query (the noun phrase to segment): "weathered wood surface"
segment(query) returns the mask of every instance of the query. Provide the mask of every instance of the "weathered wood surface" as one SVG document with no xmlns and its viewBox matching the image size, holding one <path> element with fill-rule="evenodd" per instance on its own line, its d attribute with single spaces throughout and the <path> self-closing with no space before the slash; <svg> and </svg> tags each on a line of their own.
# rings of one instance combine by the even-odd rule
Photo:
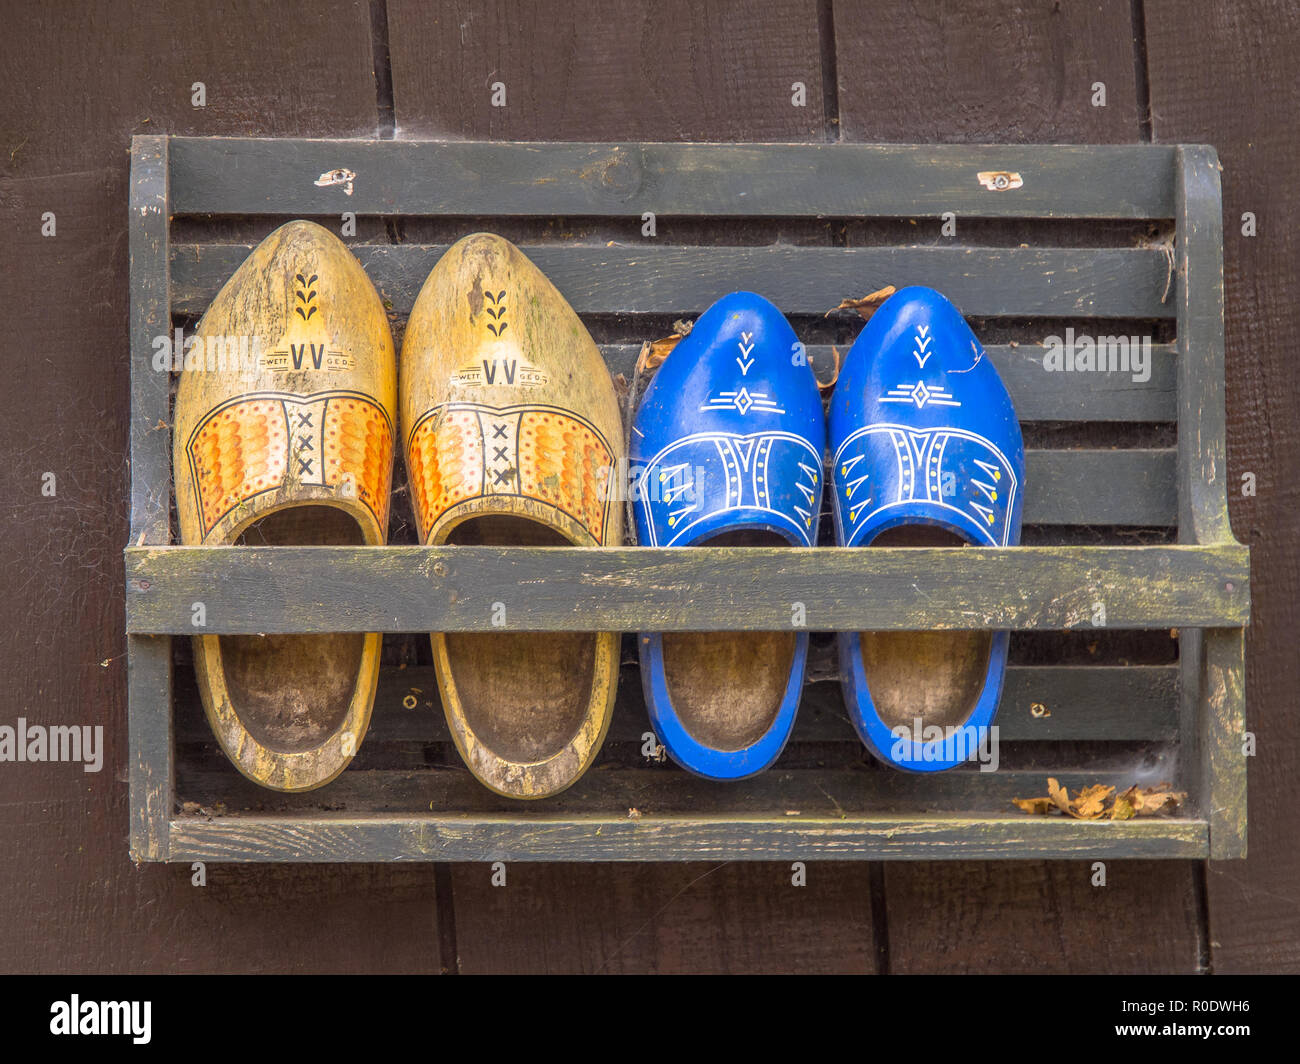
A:
<svg viewBox="0 0 1300 1064">
<path fill-rule="evenodd" d="M 942 290 L 967 316 L 1039 318 L 1090 317 L 1157 319 L 1174 317 L 1177 280 L 1171 280 L 1168 260 L 1158 249 L 907 247 L 822 248 L 771 245 L 764 247 L 583 246 L 555 244 L 522 248 L 580 314 L 694 314 L 732 290 L 753 290 L 774 301 L 786 315 L 820 315 L 844 300 L 890 284 L 925 284 Z M 173 312 L 199 314 L 252 249 L 244 244 L 187 245 L 172 248 Z M 408 315 L 425 278 L 447 248 L 442 245 L 353 245 L 353 250 L 394 312 Z"/>
<path fill-rule="evenodd" d="M 1188 880 L 1197 867 L 1194 863 L 1112 859 L 1083 852 L 1071 860 L 1043 862 L 956 862 L 940 865 L 900 862 L 886 866 L 883 877 L 890 936 L 890 972 L 901 974 L 1160 974 L 1200 972 L 1202 961 L 1198 896 Z M 1105 862 L 1105 886 L 1093 885 L 1097 860 Z"/>
<path fill-rule="evenodd" d="M 370 136 L 376 119 L 366 5 L 291 1 L 268 9 L 241 1 L 217 6 L 183 0 L 162 10 L 114 0 L 91 8 L 11 8 L 0 43 L 6 90 L 0 94 L 0 224 L 0 267 L 6 280 L 6 359 L 0 413 L 9 507 L 0 528 L 0 659 L 6 679 L 0 721 L 104 727 L 103 768 L 98 774 L 64 763 L 0 765 L 0 876 L 0 966 L 10 972 L 424 971 L 440 967 L 437 936 L 413 933 L 435 921 L 433 878 L 430 867 L 207 867 L 207 888 L 193 887 L 190 867 L 137 866 L 131 861 L 128 781 L 134 751 L 127 723 L 128 672 L 117 559 L 129 533 L 130 270 L 129 149 L 132 133 Z M 207 86 L 207 107 L 192 107 L 192 83 Z M 57 476 L 57 496 L 41 495 L 42 474 Z M 57 235 L 41 235 L 43 213 L 56 214 Z M 198 51 L 177 41 L 202 41 Z"/>
<path fill-rule="evenodd" d="M 1226 546 L 939 548 L 771 548 L 383 547 L 144 547 L 127 549 L 127 628 L 130 633 L 193 633 L 193 602 L 204 602 L 207 634 L 348 631 L 789 631 L 795 603 L 804 603 L 807 627 L 813 630 L 1152 628 L 1241 625 L 1250 613 L 1246 549 Z"/>
<path fill-rule="evenodd" d="M 1024 524 L 1032 525 L 1105 525 L 1151 527 L 1170 525 L 1177 499 L 1172 477 L 1174 454 L 1164 449 L 1134 449 L 1128 450 L 1028 450 L 1026 456 Z"/>
<path fill-rule="evenodd" d="M 154 338 L 169 335 L 171 314 L 169 221 L 167 210 L 169 184 L 169 157 L 167 137 L 150 136 L 133 139 L 129 198 L 130 312 L 130 381 L 133 418 L 130 441 L 131 495 L 130 542 L 165 545 L 171 541 L 170 510 L 171 455 L 166 427 L 170 413 L 168 375 L 153 370 Z"/>
<path fill-rule="evenodd" d="M 330 215 L 346 209 L 360 214 L 550 216 L 631 215 L 755 217 L 938 217 L 946 211 L 977 217 L 1114 218 L 1172 218 L 1172 149 L 1166 146 L 852 145 L 589 143 L 514 144 L 485 142 L 337 141 L 266 141 L 220 138 L 180 139 L 172 142 L 176 214 L 227 214 Z M 1000 192 L 987 189 L 976 176 L 985 170 L 1020 173 L 1024 186 Z M 343 186 L 316 186 L 321 174 L 344 168 L 356 175 L 350 197 Z"/>
<path fill-rule="evenodd" d="M 1250 781 L 1249 854 L 1245 861 L 1207 866 L 1208 955 L 1214 972 L 1300 972 L 1300 913 L 1295 885 L 1300 876 L 1300 827 L 1290 801 L 1300 758 L 1300 660 L 1293 635 L 1300 624 L 1300 500 L 1295 456 L 1300 452 L 1300 380 L 1295 371 L 1293 338 L 1300 329 L 1300 306 L 1295 297 L 1300 278 L 1292 219 L 1300 162 L 1293 139 L 1277 133 L 1292 127 L 1300 102 L 1300 87 L 1294 75 L 1300 16 L 1294 5 L 1270 2 L 1228 6 L 1148 0 L 1145 5 L 1154 129 L 1160 140 L 1214 144 L 1222 165 L 1225 286 L 1226 455 L 1225 483 L 1235 535 L 1251 545 L 1254 582 L 1251 628 L 1246 632 L 1246 727 L 1255 737 L 1257 754 L 1247 762 Z M 1247 212 L 1256 220 L 1255 236 L 1246 236 Z M 1245 493 L 1244 474 L 1256 481 L 1254 494 Z"/>
<path fill-rule="evenodd" d="M 134 139 L 130 179 L 129 243 L 131 292 L 130 321 L 130 377 L 132 420 L 130 438 L 131 500 L 129 543 L 166 545 L 171 542 L 170 511 L 171 455 L 166 427 L 169 417 L 169 377 L 152 369 L 153 337 L 167 334 L 170 326 L 168 183 L 169 170 L 167 138 L 153 136 Z M 155 637 L 127 640 L 128 703 L 139 708 L 128 716 L 129 786 L 131 797 L 130 848 L 133 859 L 165 860 L 174 786 L 172 735 L 173 731 L 171 639 Z"/>
<path fill-rule="evenodd" d="M 1029 819 L 1012 805 L 1012 799 L 1044 795 L 1051 776 L 1072 792 L 1095 783 L 1124 789 L 1134 784 L 1152 785 L 1167 778 L 1171 757 L 1138 752 L 1152 747 L 1121 746 L 1105 759 L 1094 757 L 1087 768 L 1059 765 L 1060 757 L 1049 758 L 1047 767 L 1012 768 L 1002 763 L 996 772 L 981 772 L 976 765 L 930 775 L 885 771 L 865 755 L 847 759 L 823 745 L 812 757 L 788 756 L 774 768 L 745 781 L 722 783 L 697 778 L 669 762 L 655 763 L 626 751 L 610 751 L 571 788 L 539 805 L 490 792 L 468 774 L 452 751 L 431 751 L 419 764 L 380 769 L 352 767 L 318 794 L 271 792 L 256 787 L 220 761 L 178 761 L 177 798 L 202 806 L 199 817 L 275 816 L 289 827 L 299 818 L 327 821 L 335 816 L 480 817 L 493 819 L 504 836 L 550 819 L 621 818 L 634 808 L 641 817 L 707 818 L 783 824 L 796 817 L 887 820 L 928 814 Z M 1205 821 L 1188 813 L 1186 819 Z"/>
<path fill-rule="evenodd" d="M 134 710 L 129 716 L 128 731 L 129 757 L 127 774 L 130 798 L 130 853 L 133 860 L 165 861 L 168 850 L 168 826 L 174 804 L 174 726 L 171 639 L 163 636 L 128 636 L 128 700 Z"/>
<path fill-rule="evenodd" d="M 873 924 L 872 868 L 864 862 L 806 862 L 804 886 L 794 887 L 792 862 L 767 863 L 583 864 L 534 863 L 509 866 L 505 889 L 493 886 L 491 865 L 479 863 L 453 865 L 452 877 L 459 970 L 464 973 L 542 973 L 560 970 L 585 973 L 866 973 L 878 971 L 880 947 Z M 557 905 L 562 898 L 582 898 L 582 904 Z"/>
<path fill-rule="evenodd" d="M 1033 666 L 1010 665 L 1007 670 L 997 721 L 1002 741 L 1134 740 L 1169 741 L 1178 735 L 1177 703 L 1178 665 Z M 434 669 L 430 666 L 381 669 L 367 744 L 396 743 L 424 744 L 451 741 L 441 709 Z M 856 749 L 860 744 L 844 710 L 838 680 L 819 680 L 805 685 L 791 742 L 843 742 Z M 623 666 L 607 743 L 643 743 L 650 728 L 637 667 Z M 176 742 L 209 744 L 214 740 L 203 716 L 192 679 L 177 675 Z"/>
<path fill-rule="evenodd" d="M 518 825 L 500 817 L 430 816 L 388 816 L 279 819 L 267 817 L 186 818 L 172 821 L 171 860 L 318 862 L 361 860 L 410 861 L 501 861 L 798 860 L 814 849 L 819 859 L 932 860 L 1024 857 L 1028 852 L 1044 858 L 1197 858 L 1208 852 L 1207 829 L 1202 821 L 1148 818 L 1119 822 L 1087 821 L 1059 817 L 899 816 L 865 820 L 801 817 L 786 820 L 690 817 L 585 816 L 574 820 L 552 815 Z"/>
<path fill-rule="evenodd" d="M 819 10 L 814 0 L 772 0 L 760 6 L 734 0 L 702 5 L 686 0 L 662 0 L 651 6 L 619 0 L 580 0 L 557 6 L 510 0 L 493 4 L 389 0 L 388 7 L 395 121 L 403 136 L 437 135 L 544 140 L 637 138 L 643 140 L 821 140 L 825 122 L 822 63 L 832 61 L 819 38 Z M 807 85 L 804 106 L 792 105 L 792 83 Z M 492 106 L 497 83 L 506 87 L 504 106 Z"/>
<path fill-rule="evenodd" d="M 1211 828 L 1211 858 L 1219 860 L 1241 858 L 1247 856 L 1247 773 L 1248 757 L 1246 749 L 1244 631 L 1239 629 L 1208 629 L 1203 634 L 1203 655 L 1200 695 L 1203 705 L 1198 721 L 1202 766 L 1202 800 Z"/>
<path fill-rule="evenodd" d="M 998 142 L 1102 142 L 1148 140 L 1150 116 L 1142 91 L 1146 55 L 1155 55 L 1155 44 L 1142 41 L 1141 7 L 1125 0 L 1061 3 L 1050 0 L 984 0 L 920 7 L 905 0 L 836 0 L 833 5 L 840 125 L 850 140 Z M 1086 970 L 1137 971 L 1198 970 L 1205 933 L 1198 918 L 1197 892 L 1203 872 L 1189 863 L 1140 864 L 1142 890 L 1128 890 L 1118 905 L 1106 893 L 1099 911 L 1097 893 L 1084 876 L 1088 866 L 1031 862 L 927 864 L 907 862 L 887 867 L 880 876 L 887 914 L 891 971 Z M 1159 19 L 1187 55 L 1200 55 L 1213 46 L 1176 10 L 1165 10 Z M 1056 235 L 1063 245 L 1091 243 L 1095 229 L 1082 223 Z M 1222 131 L 1158 137 L 1216 143 Z M 1089 439 L 1093 446 L 1108 446 L 1109 430 L 1097 426 Z M 1103 492 L 1063 488 L 1060 492 L 1096 502 Z M 972 229 L 958 213 L 956 240 L 969 240 Z M 1094 84 L 1106 85 L 1106 106 L 1093 106 Z M 898 62 L 880 63 L 881 55 L 898 56 Z"/>
<path fill-rule="evenodd" d="M 1213 148 L 1181 147 L 1175 152 L 1180 175 L 1176 200 L 1178 231 L 1176 259 L 1179 274 L 1186 280 L 1178 296 L 1178 392 L 1179 414 L 1178 458 L 1179 542 L 1234 543 L 1227 505 L 1228 475 L 1225 448 L 1223 281 L 1220 164 Z M 1211 824 L 1211 856 L 1220 860 L 1246 856 L 1246 791 L 1244 639 L 1241 632 L 1210 630 L 1195 643 L 1199 666 L 1192 752 L 1202 764 L 1196 788 Z"/>
<path fill-rule="evenodd" d="M 1095 0 L 1089 3 L 1059 3 L 1054 0 L 965 0 L 960 4 L 915 5 L 894 0 L 838 0 L 833 4 L 839 121 L 845 138 L 855 141 L 920 142 L 1078 143 L 1097 144 L 1137 140 L 1139 130 L 1132 12 L 1127 0 Z M 1097 81 L 1107 86 L 1105 107 L 1092 105 Z M 1053 186 L 1069 181 L 1062 173 L 1049 176 Z"/>
<path fill-rule="evenodd" d="M 1223 229 L 1218 156 L 1211 147 L 1179 147 L 1175 154 L 1179 165 L 1176 270 L 1184 281 L 1177 293 L 1179 441 L 1178 454 L 1179 533 L 1181 542 L 1237 542 L 1232 534 L 1227 506 L 1228 477 L 1225 450 L 1225 407 L 1223 296 Z"/>
</svg>

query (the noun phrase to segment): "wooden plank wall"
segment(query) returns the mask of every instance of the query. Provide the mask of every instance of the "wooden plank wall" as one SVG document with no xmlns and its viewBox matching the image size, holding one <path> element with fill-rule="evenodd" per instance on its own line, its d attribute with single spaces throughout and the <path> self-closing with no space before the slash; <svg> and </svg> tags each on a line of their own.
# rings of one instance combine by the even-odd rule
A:
<svg viewBox="0 0 1300 1064">
<path fill-rule="evenodd" d="M 1115 0 L 1098 3 L 1002 2 L 995 0 L 939 5 L 927 19 L 910 2 L 834 2 L 840 127 L 846 140 L 1099 143 L 1142 140 L 1131 4 Z M 1071 971 L 1194 971 L 1202 959 L 1197 897 L 1199 869 L 1187 862 L 1112 862 L 1106 888 L 1093 887 L 1089 863 L 1019 862 L 1002 864 L 965 862 L 949 865 L 886 865 L 883 874 L 890 972 Z M 1160 904 L 1128 903 L 1138 885 Z M 1093 107 L 1094 84 L 1106 86 L 1106 107 Z M 886 55 L 896 56 L 908 76 L 897 77 L 895 64 L 879 62 Z"/>
<path fill-rule="evenodd" d="M 0 448 L 7 457 L 5 518 L 0 523 L 0 672 L 5 678 L 0 721 L 104 725 L 107 747 L 103 771 L 89 775 L 67 765 L 0 764 L 0 969 L 30 971 L 334 971 L 439 970 L 435 871 L 428 867 L 209 867 L 206 888 L 193 887 L 187 866 L 133 866 L 127 856 L 126 702 L 121 551 L 127 532 L 127 187 L 129 138 L 134 133 L 255 133 L 261 135 L 371 135 L 379 121 L 367 5 L 240 1 L 218 5 L 187 1 L 162 10 L 124 2 L 83 7 L 10 7 L 0 39 L 0 138 L 0 276 L 6 277 L 3 339 L 6 386 L 0 390 Z M 191 85 L 203 80 L 208 106 L 193 108 Z M 41 496 L 41 476 L 56 473 L 56 497 Z M 41 236 L 42 213 L 55 212 L 56 236 Z"/>
<path fill-rule="evenodd" d="M 1117 971 L 1300 970 L 1300 828 L 1289 810 L 1288 781 L 1300 757 L 1300 671 L 1287 623 L 1298 620 L 1297 381 L 1287 344 L 1297 325 L 1297 256 L 1287 199 L 1300 177 L 1292 55 L 1300 41 L 1300 14 L 1285 2 L 1220 6 L 1208 0 L 1008 0 L 920 5 L 902 0 L 781 0 L 763 5 L 586 1 L 559 17 L 520 0 L 493 3 L 177 2 L 162 14 L 119 0 L 82 11 L 16 7 L 0 40 L 0 274 L 6 278 L 5 387 L 0 393 L 0 440 L 11 477 L 0 541 L 1 721 L 105 725 L 106 767 L 98 776 L 50 765 L 0 765 L 0 968 L 28 971 Z M 1254 471 L 1258 496 L 1233 499 L 1235 533 L 1254 548 L 1254 623 L 1248 638 L 1248 718 L 1260 742 L 1251 773 L 1251 857 L 1245 863 L 1111 862 L 1107 888 L 1092 888 L 1087 863 L 811 864 L 799 889 L 785 864 L 510 866 L 505 887 L 492 887 L 488 866 L 209 867 L 207 887 L 192 887 L 189 868 L 133 865 L 128 861 L 121 547 L 126 537 L 126 145 L 135 133 L 449 136 L 492 138 L 1076 142 L 1203 141 L 1217 145 L 1224 162 L 1230 484 Z M 1238 237 L 1242 211 L 1256 212 L 1258 237 Z M 57 236 L 41 236 L 42 212 L 56 212 Z M 191 106 L 194 81 L 206 82 L 207 107 Z M 495 81 L 506 83 L 507 107 L 490 106 Z M 40 494 L 44 472 L 57 474 L 56 497 Z M 806 84 L 806 106 L 791 106 L 793 82 Z M 1106 107 L 1092 106 L 1097 81 L 1106 84 Z"/>
<path fill-rule="evenodd" d="M 1293 135 L 1300 109 L 1300 82 L 1294 70 L 1300 10 L 1283 0 L 1242 6 L 1197 2 L 1194 14 L 1176 0 L 1146 0 L 1147 50 L 1153 132 L 1160 141 L 1213 143 L 1223 165 L 1228 486 L 1231 519 L 1236 538 L 1252 547 L 1252 623 L 1246 638 L 1247 728 L 1256 734 L 1258 753 L 1249 770 L 1249 856 L 1245 862 L 1209 863 L 1207 872 L 1210 955 L 1216 971 L 1300 971 L 1300 826 L 1287 801 L 1300 761 L 1300 661 L 1291 632 L 1300 621 L 1300 492 L 1294 456 L 1300 441 L 1300 381 L 1292 339 L 1300 328 L 1300 244 L 1295 189 L 1300 172 L 1300 149 Z M 1243 474 L 1255 474 L 1257 494 L 1242 495 Z M 1257 236 L 1243 235 L 1247 211 L 1255 216 Z M 1193 34 L 1178 26 L 1186 20 L 1197 27 Z"/>
</svg>

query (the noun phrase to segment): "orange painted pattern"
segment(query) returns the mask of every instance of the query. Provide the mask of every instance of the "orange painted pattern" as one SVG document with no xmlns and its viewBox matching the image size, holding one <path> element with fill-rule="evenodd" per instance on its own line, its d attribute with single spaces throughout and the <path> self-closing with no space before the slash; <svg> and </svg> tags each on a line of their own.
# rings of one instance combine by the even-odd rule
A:
<svg viewBox="0 0 1300 1064">
<path fill-rule="evenodd" d="M 580 420 L 554 410 L 501 411 L 472 404 L 455 404 L 424 420 L 413 433 L 408 449 L 408 469 L 417 519 L 424 539 L 447 510 L 469 499 L 504 493 L 500 490 L 484 491 L 484 484 L 496 484 L 496 478 L 485 467 L 484 431 L 477 412 L 496 422 L 519 420 L 510 463 L 518 472 L 505 494 L 520 495 L 558 508 L 584 527 L 599 544 L 605 535 L 606 502 L 601 496 L 601 471 L 614 465 L 613 455 L 601 436 Z"/>
<path fill-rule="evenodd" d="M 359 398 L 335 397 L 330 400 L 326 408 L 324 431 L 325 483 L 338 486 L 350 478 L 355 484 L 357 497 L 375 514 L 382 529 L 386 529 L 391 495 L 391 478 L 393 439 L 388 420 L 377 405 Z"/>
<path fill-rule="evenodd" d="M 377 404 L 357 395 L 322 394 L 284 399 L 277 396 L 254 396 L 226 405 L 209 416 L 192 435 L 188 450 L 204 538 L 233 507 L 268 492 L 296 483 L 339 486 L 352 481 L 357 498 L 374 513 L 381 528 L 386 529 L 390 497 L 393 438 L 387 417 Z M 302 453 L 311 463 L 310 471 L 300 467 L 290 449 L 302 433 L 298 427 L 291 434 L 289 426 L 298 423 L 297 413 L 309 411 L 317 426 L 323 420 L 323 428 L 310 430 L 314 449 Z"/>
<path fill-rule="evenodd" d="M 523 494 L 557 506 L 587 528 L 597 542 L 603 542 L 605 510 L 605 500 L 601 498 L 600 471 L 612 466 L 613 458 L 601 437 L 581 421 L 553 411 L 528 411 L 523 414 L 519 431 L 519 455 L 520 489 Z"/>
<path fill-rule="evenodd" d="M 192 437 L 189 448 L 204 537 L 208 534 L 222 516 L 241 501 L 278 486 L 284 479 L 288 455 L 288 435 L 283 403 L 277 399 L 255 399 L 228 406 L 212 415 Z"/>
<path fill-rule="evenodd" d="M 430 530 L 442 513 L 461 502 L 481 494 L 483 478 L 483 452 L 481 427 L 473 409 L 452 408 L 421 423 L 412 437 L 408 450 L 408 475 L 422 538 L 426 538 Z"/>
</svg>

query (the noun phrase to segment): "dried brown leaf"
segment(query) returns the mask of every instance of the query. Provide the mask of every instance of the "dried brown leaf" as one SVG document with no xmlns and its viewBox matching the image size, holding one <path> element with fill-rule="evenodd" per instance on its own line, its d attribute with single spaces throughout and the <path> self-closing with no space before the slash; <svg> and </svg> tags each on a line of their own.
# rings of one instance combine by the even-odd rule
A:
<svg viewBox="0 0 1300 1064">
<path fill-rule="evenodd" d="M 1098 819 L 1104 815 L 1107 800 L 1113 795 L 1115 790 L 1114 786 L 1092 785 L 1079 792 L 1073 804 L 1072 814 L 1079 819 Z"/>
<path fill-rule="evenodd" d="M 1133 785 L 1118 794 L 1113 786 L 1096 784 L 1085 787 L 1072 799 L 1067 789 L 1054 778 L 1048 778 L 1048 796 L 1024 799 L 1012 798 L 1013 803 L 1024 812 L 1033 815 L 1045 815 L 1055 808 L 1072 818 L 1090 820 L 1106 818 L 1113 820 L 1126 820 L 1141 816 L 1152 816 L 1164 812 L 1174 812 L 1186 798 L 1186 792 L 1172 791 L 1170 783 L 1164 782 L 1149 788 Z"/>
<path fill-rule="evenodd" d="M 896 292 L 896 288 L 890 285 L 857 299 L 845 299 L 838 305 L 827 311 L 824 317 L 841 310 L 855 310 L 864 321 L 868 320 L 880 304 Z"/>
<path fill-rule="evenodd" d="M 1166 811 L 1173 812 L 1186 798 L 1186 792 L 1174 792 L 1168 783 L 1163 783 L 1151 788 L 1134 788 L 1133 804 L 1136 816 L 1150 816 Z"/>
<path fill-rule="evenodd" d="M 1059 784 L 1055 778 L 1049 778 L 1048 783 L 1049 796 L 1059 809 L 1068 815 L 1072 815 L 1072 810 L 1068 790 Z"/>
<path fill-rule="evenodd" d="M 636 370 L 638 376 L 647 371 L 656 369 L 663 363 L 679 341 L 683 338 L 682 334 L 674 333 L 657 340 L 644 342 L 637 361 Z"/>
</svg>

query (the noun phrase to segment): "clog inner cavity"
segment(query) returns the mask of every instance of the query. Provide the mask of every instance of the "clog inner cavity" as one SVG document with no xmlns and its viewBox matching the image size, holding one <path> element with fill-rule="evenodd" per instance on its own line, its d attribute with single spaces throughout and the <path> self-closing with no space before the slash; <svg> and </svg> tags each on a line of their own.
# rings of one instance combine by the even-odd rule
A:
<svg viewBox="0 0 1300 1064">
<path fill-rule="evenodd" d="M 231 706 L 249 733 L 261 744 L 273 750 L 288 753 L 317 747 L 343 725 L 358 681 L 364 646 L 364 632 L 304 635 L 224 635 L 219 637 L 220 656 Z M 236 545 L 362 545 L 365 538 L 354 516 L 332 506 L 302 505 L 279 510 L 249 526 L 236 541 Z"/>
<path fill-rule="evenodd" d="M 574 738 L 587 715 L 594 677 L 596 642 L 595 633 L 539 632 L 531 633 L 446 633 L 446 654 L 465 720 L 478 739 L 497 755 L 518 763 L 533 763 L 552 757 Z M 491 546 L 572 546 L 560 532 L 526 518 L 494 515 L 469 519 L 450 532 L 448 544 Z"/>
<path fill-rule="evenodd" d="M 860 632 L 861 654 L 870 695 L 879 716 L 890 729 L 902 725 L 911 728 L 916 717 L 925 724 L 952 728 L 963 723 L 974 709 L 986 679 L 993 636 L 989 631 Z M 901 526 L 885 531 L 872 542 L 871 546 L 962 546 L 966 542 L 954 533 L 935 526 Z"/>
<path fill-rule="evenodd" d="M 725 751 L 740 750 L 755 744 L 770 728 L 779 711 L 789 681 L 797 640 L 794 632 L 723 632 L 715 633 L 664 633 L 662 640 L 667 687 L 672 706 L 686 731 L 698 742 L 713 749 Z M 775 533 L 749 530 L 725 533 L 700 542 L 699 546 L 787 546 L 787 542 Z"/>
</svg>

